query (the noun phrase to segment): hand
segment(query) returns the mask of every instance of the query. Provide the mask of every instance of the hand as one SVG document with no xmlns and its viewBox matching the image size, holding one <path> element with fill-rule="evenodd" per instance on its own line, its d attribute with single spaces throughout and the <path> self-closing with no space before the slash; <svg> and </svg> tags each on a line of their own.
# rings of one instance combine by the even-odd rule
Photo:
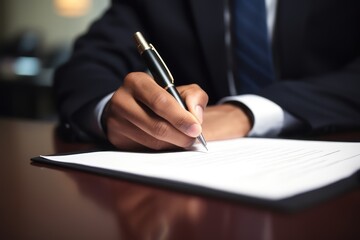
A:
<svg viewBox="0 0 360 240">
<path fill-rule="evenodd" d="M 139 188 L 133 186 L 127 189 L 123 187 L 120 190 L 116 200 L 116 215 L 119 216 L 119 220 L 121 227 L 121 236 L 125 239 L 173 239 L 180 235 L 184 237 L 184 229 L 189 229 L 190 236 L 194 233 L 190 230 L 194 230 L 206 215 L 206 202 L 198 197 L 190 196 L 186 196 L 179 194 L 174 194 L 164 191 L 147 187 L 148 188 Z"/>
<path fill-rule="evenodd" d="M 249 118 L 241 108 L 237 106 L 230 104 L 224 104 L 212 106 L 206 108 L 204 113 L 203 132 L 204 137 L 207 141 L 228 139 L 242 137 L 247 135 L 251 129 L 251 123 Z"/>
<path fill-rule="evenodd" d="M 116 91 L 107 105 L 103 115 L 103 123 L 105 124 L 109 141 L 115 146 L 120 149 L 129 150 L 140 150 L 145 147 L 158 150 L 167 149 L 178 147 L 185 148 L 191 146 L 202 131 L 202 112 L 206 105 L 208 100 L 207 94 L 196 85 L 190 85 L 179 87 L 178 91 L 188 107 L 189 111 L 183 109 L 169 93 L 158 85 L 148 74 L 139 72 L 134 72 L 125 77 L 123 86 Z"/>
</svg>

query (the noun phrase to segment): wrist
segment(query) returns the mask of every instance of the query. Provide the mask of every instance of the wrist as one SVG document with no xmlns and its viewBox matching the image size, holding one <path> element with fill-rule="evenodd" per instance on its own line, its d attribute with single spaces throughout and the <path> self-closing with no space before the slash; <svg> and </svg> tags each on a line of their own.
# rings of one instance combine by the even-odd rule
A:
<svg viewBox="0 0 360 240">
<path fill-rule="evenodd" d="M 230 102 L 226 102 L 223 104 L 228 104 L 234 106 L 238 108 L 245 114 L 248 119 L 250 127 L 250 131 L 251 130 L 254 124 L 254 115 L 250 109 L 244 104 L 240 102 L 236 101 L 228 101 Z"/>
</svg>

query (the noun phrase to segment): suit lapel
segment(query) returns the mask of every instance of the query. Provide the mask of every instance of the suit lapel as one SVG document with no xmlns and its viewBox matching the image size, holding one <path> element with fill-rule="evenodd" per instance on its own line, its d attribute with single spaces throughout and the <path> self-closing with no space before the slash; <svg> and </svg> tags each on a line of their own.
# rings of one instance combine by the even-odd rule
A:
<svg viewBox="0 0 360 240">
<path fill-rule="evenodd" d="M 200 41 L 201 51 L 204 57 L 211 79 L 210 79 L 212 87 L 215 91 L 217 98 L 223 97 L 229 95 L 228 84 L 226 75 L 227 67 L 224 34 L 224 0 L 217 0 L 213 1 L 205 0 L 189 0 L 190 7 L 192 12 L 196 30 L 196 38 Z"/>
</svg>

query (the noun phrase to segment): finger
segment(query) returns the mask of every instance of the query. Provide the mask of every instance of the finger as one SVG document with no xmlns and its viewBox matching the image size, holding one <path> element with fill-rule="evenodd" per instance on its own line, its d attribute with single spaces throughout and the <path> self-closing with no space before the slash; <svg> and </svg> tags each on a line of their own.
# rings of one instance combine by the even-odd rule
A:
<svg viewBox="0 0 360 240">
<path fill-rule="evenodd" d="M 120 103 L 126 102 L 126 106 L 129 106 L 129 109 L 134 109 L 137 107 L 137 103 L 134 101 L 130 101 L 132 98 L 130 93 L 121 88 L 116 91 L 105 110 L 104 115 L 106 115 L 107 129 L 107 136 L 110 142 L 115 146 L 120 149 L 133 150 L 140 150 L 144 148 L 144 146 L 149 148 L 166 148 L 168 144 L 161 144 L 163 145 L 157 144 L 158 147 L 154 147 L 154 144 L 156 144 L 156 140 L 144 132 L 139 128 L 128 121 L 126 117 L 129 113 L 124 109 Z"/>
<path fill-rule="evenodd" d="M 150 76 L 146 75 L 138 76 L 137 80 L 129 79 L 126 84 L 130 85 L 129 87 L 134 92 L 132 92 L 135 98 L 140 101 L 150 109 L 157 115 L 165 120 L 181 132 L 189 136 L 194 138 L 200 135 L 201 131 L 201 127 L 196 118 L 190 113 L 186 110 L 182 108 L 176 100 L 165 90 L 158 85 L 154 81 L 150 81 Z"/>
<path fill-rule="evenodd" d="M 185 148 L 192 146 L 194 142 L 194 138 L 189 137 L 180 132 L 167 122 L 160 118 L 158 118 L 154 115 L 150 113 L 146 114 L 138 114 L 133 118 L 129 115 L 129 125 L 125 127 L 124 135 L 133 140 L 142 144 L 143 145 L 157 150 L 174 148 L 174 146 Z"/>
<path fill-rule="evenodd" d="M 112 126 L 117 126 L 111 129 L 111 133 L 109 135 L 109 139 L 116 147 L 120 149 L 133 150 L 142 150 L 144 147 L 156 150 L 170 149 L 174 149 L 175 147 L 173 144 L 159 140 L 148 134 L 140 129 L 136 126 L 124 119 L 120 122 L 118 119 L 116 124 L 113 123 Z M 112 119 L 115 121 L 117 120 Z"/>
<path fill-rule="evenodd" d="M 185 102 L 187 106 L 189 111 L 197 118 L 200 123 L 201 125 L 203 121 L 203 113 L 205 108 L 206 108 L 208 101 L 208 96 L 205 91 L 202 90 L 199 86 L 195 84 L 191 84 L 191 85 L 182 86 L 178 87 L 178 90 Z"/>
<path fill-rule="evenodd" d="M 169 144 L 162 143 L 164 142 L 170 143 L 172 147 L 177 146 L 185 148 L 191 146 L 195 139 L 185 135 L 176 129 L 168 122 L 155 114 L 145 106 L 140 104 L 131 96 L 130 92 L 120 88 L 120 90 L 116 91 L 112 100 L 112 108 L 115 115 L 115 119 L 127 119 L 125 120 L 134 126 L 132 126 L 123 122 L 122 128 L 124 132 L 123 134 L 129 138 L 144 145 L 155 149 L 168 148 Z"/>
</svg>

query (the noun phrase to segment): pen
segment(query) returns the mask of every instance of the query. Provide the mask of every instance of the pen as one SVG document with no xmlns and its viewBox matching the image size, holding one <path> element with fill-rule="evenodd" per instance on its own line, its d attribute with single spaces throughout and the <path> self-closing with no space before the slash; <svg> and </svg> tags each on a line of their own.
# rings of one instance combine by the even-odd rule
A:
<svg viewBox="0 0 360 240">
<path fill-rule="evenodd" d="M 188 110 L 186 106 L 180 96 L 174 84 L 174 79 L 168 68 L 155 48 L 152 44 L 148 43 L 140 32 L 136 32 L 134 35 L 135 43 L 136 41 L 138 51 L 144 60 L 154 78 L 157 83 L 173 96 L 176 100 L 184 109 Z M 205 139 L 201 133 L 197 138 L 200 143 L 204 146 L 206 150 L 208 150 L 206 146 L 207 144 Z"/>
</svg>

